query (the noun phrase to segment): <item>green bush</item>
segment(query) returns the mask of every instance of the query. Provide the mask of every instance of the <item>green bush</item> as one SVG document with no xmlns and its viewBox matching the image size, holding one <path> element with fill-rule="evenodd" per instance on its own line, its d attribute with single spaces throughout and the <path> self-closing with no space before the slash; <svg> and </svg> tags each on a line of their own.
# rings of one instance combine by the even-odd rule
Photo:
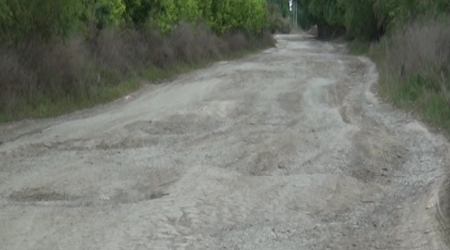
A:
<svg viewBox="0 0 450 250">
<path fill-rule="evenodd" d="M 289 17 L 290 10 L 289 7 L 289 1 L 287 0 L 267 0 L 268 5 L 275 6 L 278 10 L 283 19 Z"/>
<path fill-rule="evenodd" d="M 278 4 L 269 4 L 268 9 L 268 27 L 272 34 L 278 32 L 283 34 L 287 34 L 290 33 L 291 29 L 291 25 L 289 19 L 283 17 L 283 15 Z"/>
<path fill-rule="evenodd" d="M 344 10 L 343 23 L 346 29 L 348 38 L 369 41 L 377 36 L 377 23 L 375 15 L 373 9 L 373 5 L 375 0 L 362 0 L 356 1 L 342 0 L 338 0 L 340 7 Z"/>
<path fill-rule="evenodd" d="M 374 10 L 379 26 L 383 26 L 390 33 L 396 29 L 405 26 L 409 22 L 431 17 L 442 17 L 448 15 L 450 12 L 450 0 L 435 0 L 431 1 L 413 0 L 390 0 L 392 1 L 377 0 L 374 5 Z"/>
<path fill-rule="evenodd" d="M 126 12 L 124 14 L 124 19 L 129 23 L 138 27 L 140 27 L 146 23 L 149 19 L 150 13 L 151 13 L 152 5 L 153 0 L 123 0 L 123 2 L 126 8 Z"/>
<path fill-rule="evenodd" d="M 338 3 L 337 0 L 311 0 L 309 3 L 308 8 L 311 15 L 316 21 L 318 25 L 322 25 L 326 26 L 335 27 L 342 26 L 344 17 L 344 11 Z"/>
<path fill-rule="evenodd" d="M 80 0 L 35 0 L 31 1 L 27 0 L 0 0 L 0 28 L 2 33 L 0 37 L 0 42 L 7 43 L 18 43 L 31 38 L 36 38 L 45 40 L 49 40 L 56 36 L 61 37 L 66 37 L 71 32 L 80 28 L 81 18 L 86 10 L 85 2 Z"/>
<path fill-rule="evenodd" d="M 319 36 L 326 33 L 333 33 L 333 30 L 339 29 L 344 26 L 344 10 L 337 0 L 298 0 L 298 21 L 300 25 L 303 29 L 309 29 L 313 25 L 317 25 L 319 30 Z"/>
<path fill-rule="evenodd" d="M 95 4 L 95 16 L 97 23 L 97 27 L 102 28 L 108 26 L 117 26 L 123 23 L 124 19 L 124 15 L 126 11 L 126 5 L 120 0 L 98 0 Z"/>
<path fill-rule="evenodd" d="M 444 17 L 450 13 L 450 0 L 436 0 L 432 1 L 414 0 L 347 0 L 298 0 L 298 22 L 302 28 L 307 29 L 312 25 L 329 27 L 345 27 L 349 39 L 368 40 L 377 38 L 386 32 L 390 33 L 397 28 L 402 27 L 411 21 L 431 17 Z"/>
<path fill-rule="evenodd" d="M 187 64 L 194 64 L 223 57 L 235 52 L 240 52 L 273 45 L 272 36 L 263 30 L 267 27 L 266 0 L 68 0 L 0 0 L 0 116 L 0 121 L 13 118 L 36 117 L 59 113 L 110 100 L 138 87 L 138 81 L 128 81 L 136 77 L 144 77 L 149 79 L 179 72 Z"/>
<path fill-rule="evenodd" d="M 182 21 L 186 21 L 192 23 L 202 20 L 211 26 L 217 33 L 222 34 L 231 30 L 240 30 L 251 33 L 260 33 L 266 26 L 266 4 L 265 0 L 248 0 L 246 1 L 236 0 L 155 0 L 154 5 L 152 21 L 156 23 L 159 29 L 164 32 L 169 32 L 174 26 Z"/>
</svg>

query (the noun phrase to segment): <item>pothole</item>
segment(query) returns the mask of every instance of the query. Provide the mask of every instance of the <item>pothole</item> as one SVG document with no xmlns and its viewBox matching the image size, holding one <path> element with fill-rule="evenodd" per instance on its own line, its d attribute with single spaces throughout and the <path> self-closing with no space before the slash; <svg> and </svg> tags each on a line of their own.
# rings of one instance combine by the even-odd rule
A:
<svg viewBox="0 0 450 250">
<path fill-rule="evenodd" d="M 10 194 L 8 198 L 13 201 L 22 202 L 27 202 L 48 201 L 60 201 L 75 200 L 80 198 L 81 197 L 72 196 L 64 193 L 60 193 L 42 188 L 26 188 L 18 191 L 14 191 Z"/>
<path fill-rule="evenodd" d="M 148 190 L 141 192 L 134 190 L 116 190 L 115 194 L 111 197 L 108 197 L 106 200 L 112 203 L 119 204 L 129 204 L 158 199 L 162 198 L 170 194 L 164 190 Z"/>
<path fill-rule="evenodd" d="M 303 111 L 302 101 L 303 97 L 303 93 L 298 91 L 296 91 L 292 92 L 284 93 L 278 96 L 277 100 L 280 107 L 285 111 L 289 113 L 299 113 Z"/>
<path fill-rule="evenodd" d="M 85 199 L 79 196 L 72 195 L 62 192 L 58 192 L 44 188 L 41 187 L 37 188 L 25 188 L 21 190 L 14 191 L 8 196 L 6 200 L 0 200 L 0 205 L 5 206 L 27 206 L 38 207 L 42 206 L 61 207 L 80 207 L 91 206 L 93 205 L 93 201 L 89 199 Z"/>
<path fill-rule="evenodd" d="M 183 115 L 177 114 L 169 117 L 163 120 L 155 121 L 142 121 L 131 124 L 125 127 L 131 133 L 137 133 L 142 132 L 149 135 L 175 135 L 195 133 L 203 133 L 212 131 L 217 129 L 223 126 L 223 121 L 216 117 L 204 117 L 199 115 L 191 114 Z"/>
<path fill-rule="evenodd" d="M 405 159 L 406 149 L 395 138 L 395 137 L 386 131 L 380 130 L 363 129 L 354 136 L 353 141 L 353 145 L 354 149 L 351 176 L 366 182 L 370 182 L 380 178 L 387 180 L 405 163 Z"/>
<path fill-rule="evenodd" d="M 66 183 L 63 185 L 57 184 L 47 185 L 39 187 L 27 187 L 11 192 L 6 198 L 6 200 L 0 200 L 0 205 L 13 206 L 49 206 L 78 207 L 92 206 L 115 205 L 136 203 L 163 198 L 164 196 L 169 195 L 169 188 L 180 178 L 180 174 L 176 169 L 170 168 L 163 168 L 161 169 L 154 169 L 149 171 L 141 172 L 137 178 L 125 177 L 114 181 L 110 180 L 97 180 L 96 187 L 92 188 L 92 184 L 79 179 L 77 183 Z M 73 191 L 76 185 L 78 191 Z"/>
<path fill-rule="evenodd" d="M 112 196 L 102 195 L 97 195 L 90 197 L 84 197 L 74 196 L 63 193 L 59 193 L 54 191 L 50 191 L 40 188 L 25 188 L 27 189 L 12 192 L 8 197 L 6 204 L 0 200 L 0 205 L 21 206 L 48 206 L 77 207 L 96 206 L 126 204 L 130 204 L 162 198 L 170 194 L 165 189 L 140 191 L 134 190 L 116 190 Z"/>
</svg>

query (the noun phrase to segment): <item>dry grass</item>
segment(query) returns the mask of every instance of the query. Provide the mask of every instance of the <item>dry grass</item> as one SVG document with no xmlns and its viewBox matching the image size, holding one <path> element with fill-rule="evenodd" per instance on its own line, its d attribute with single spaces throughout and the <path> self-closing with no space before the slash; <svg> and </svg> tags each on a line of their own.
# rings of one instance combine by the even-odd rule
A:
<svg viewBox="0 0 450 250">
<path fill-rule="evenodd" d="M 418 22 L 393 35 L 392 40 L 386 54 L 386 66 L 392 71 L 401 72 L 402 76 L 406 77 L 414 75 L 425 67 L 436 67 L 438 68 L 447 67 L 450 57 L 450 26 L 446 23 L 435 20 L 432 20 L 427 22 Z"/>
<path fill-rule="evenodd" d="M 224 48 L 219 38 L 209 29 L 203 25 L 192 26 L 192 25 L 186 23 L 182 23 L 176 27 L 169 38 L 169 43 L 174 50 L 176 59 L 189 63 L 205 60 L 209 60 L 219 58 L 224 51 Z"/>
<path fill-rule="evenodd" d="M 379 62 L 380 78 L 379 93 L 399 107 L 406 108 L 418 112 L 428 122 L 450 133 L 450 96 L 449 92 L 450 82 L 450 27 L 447 21 L 429 20 L 428 21 L 416 22 L 405 28 L 394 33 L 392 37 L 388 39 L 383 39 L 377 49 L 371 51 L 375 59 Z"/>
<path fill-rule="evenodd" d="M 380 74 L 378 89 L 380 95 L 398 107 L 414 112 L 431 125 L 440 129 L 446 134 L 450 136 L 450 24 L 450 20 L 436 19 L 430 19 L 414 22 L 407 26 L 394 32 L 391 37 L 384 37 L 378 44 L 370 46 L 369 53 L 370 57 L 377 63 Z M 450 198 L 450 177 L 447 173 L 439 191 L 439 201 L 436 205 L 438 214 L 437 218 L 440 224 L 440 232 L 446 244 L 450 247 Z"/>
<path fill-rule="evenodd" d="M 437 213 L 437 219 L 439 223 L 440 228 L 439 228 L 442 235 L 444 241 L 448 248 L 450 245 L 450 199 L 447 197 L 450 197 L 450 174 L 447 173 L 444 180 L 439 188 L 438 197 L 438 201 L 436 205 Z"/>
<path fill-rule="evenodd" d="M 162 36 L 154 32 L 149 27 L 145 30 L 120 30 L 114 29 L 90 30 L 90 37 L 88 41 L 75 36 L 69 38 L 65 41 L 54 41 L 47 43 L 36 40 L 32 40 L 13 46 L 6 46 L 0 47 L 0 121 L 28 118 L 52 116 L 101 103 L 110 101 L 128 92 L 135 90 L 138 86 L 136 79 L 142 77 L 149 79 L 155 79 L 178 73 L 207 62 L 242 52 L 275 45 L 273 38 L 268 32 L 258 37 L 247 35 L 239 32 L 235 32 L 219 37 L 203 24 L 196 25 L 181 23 L 167 36 Z"/>
</svg>

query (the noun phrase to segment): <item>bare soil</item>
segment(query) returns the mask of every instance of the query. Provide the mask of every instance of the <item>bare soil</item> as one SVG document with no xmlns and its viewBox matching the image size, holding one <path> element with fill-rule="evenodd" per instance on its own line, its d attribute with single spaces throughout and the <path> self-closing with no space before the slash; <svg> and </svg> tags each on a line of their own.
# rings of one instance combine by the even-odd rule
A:
<svg viewBox="0 0 450 250">
<path fill-rule="evenodd" d="M 445 240 L 447 210 L 441 206 L 446 195 L 443 188 L 448 182 L 444 175 L 448 170 L 449 144 L 444 137 L 432 132 L 410 116 L 382 102 L 373 90 L 378 78 L 375 65 L 367 58 L 348 55 L 340 45 L 316 41 L 306 34 L 277 35 L 278 46 L 241 60 L 218 63 L 202 70 L 181 76 L 171 82 L 147 88 L 108 105 L 52 119 L 27 121 L 0 125 L 0 249 L 11 250 L 87 249 L 98 250 L 127 249 L 293 249 L 316 250 L 383 249 L 393 250 L 428 249 L 448 249 Z"/>
</svg>

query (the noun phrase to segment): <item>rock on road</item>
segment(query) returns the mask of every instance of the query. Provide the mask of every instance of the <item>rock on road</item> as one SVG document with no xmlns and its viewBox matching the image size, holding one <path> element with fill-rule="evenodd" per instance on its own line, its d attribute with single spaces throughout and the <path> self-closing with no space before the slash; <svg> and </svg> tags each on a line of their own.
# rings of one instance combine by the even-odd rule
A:
<svg viewBox="0 0 450 250">
<path fill-rule="evenodd" d="M 379 78 L 375 65 L 367 58 L 348 55 L 341 45 L 316 41 L 304 34 L 277 36 L 278 46 L 240 60 L 217 63 L 207 68 L 190 73 L 162 85 L 152 85 L 125 99 L 100 107 L 52 119 L 5 124 L 0 127 L 0 208 L 0 250 L 63 250 L 220 249 L 292 249 L 313 250 L 386 249 L 390 250 L 431 249 L 447 249 L 441 221 L 446 219 L 439 193 L 448 165 L 448 143 L 445 138 L 429 130 L 418 121 L 381 101 L 373 88 Z"/>
</svg>

